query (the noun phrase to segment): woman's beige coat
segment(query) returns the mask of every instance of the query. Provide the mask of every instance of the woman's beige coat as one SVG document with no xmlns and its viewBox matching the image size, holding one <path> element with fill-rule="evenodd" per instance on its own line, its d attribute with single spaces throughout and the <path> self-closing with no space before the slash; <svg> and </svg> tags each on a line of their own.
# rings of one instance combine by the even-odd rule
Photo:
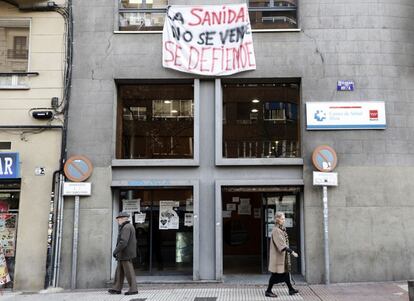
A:
<svg viewBox="0 0 414 301">
<path fill-rule="evenodd" d="M 272 231 L 272 236 L 270 240 L 269 268 L 268 266 L 269 272 L 276 273 L 283 273 L 287 272 L 285 269 L 285 261 L 286 251 L 281 251 L 287 247 L 285 238 L 284 233 L 281 229 L 275 226 Z"/>
</svg>

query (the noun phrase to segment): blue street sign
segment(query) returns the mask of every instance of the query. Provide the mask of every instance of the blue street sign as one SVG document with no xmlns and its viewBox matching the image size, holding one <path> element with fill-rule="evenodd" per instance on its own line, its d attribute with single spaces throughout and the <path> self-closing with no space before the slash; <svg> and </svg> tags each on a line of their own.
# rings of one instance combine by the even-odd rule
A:
<svg viewBox="0 0 414 301">
<path fill-rule="evenodd" d="M 354 81 L 350 80 L 338 80 L 337 83 L 337 91 L 354 91 Z"/>
<path fill-rule="evenodd" d="M 11 179 L 20 178 L 19 165 L 19 153 L 0 153 L 0 179 Z"/>
</svg>

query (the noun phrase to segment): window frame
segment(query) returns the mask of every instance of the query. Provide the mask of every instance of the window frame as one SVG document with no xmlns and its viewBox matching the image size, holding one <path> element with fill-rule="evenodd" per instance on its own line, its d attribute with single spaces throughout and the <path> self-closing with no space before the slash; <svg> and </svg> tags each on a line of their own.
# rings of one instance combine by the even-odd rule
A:
<svg viewBox="0 0 414 301">
<path fill-rule="evenodd" d="M 162 30 L 145 30 L 127 31 L 121 30 L 119 25 L 120 15 L 122 13 L 166 13 L 166 8 L 140 8 L 142 9 L 136 8 L 121 8 L 120 1 L 118 0 L 114 0 L 116 1 L 116 5 L 117 11 L 115 21 L 115 33 L 162 33 Z M 167 6 L 170 5 L 169 0 L 167 0 Z"/>
<path fill-rule="evenodd" d="M 30 89 L 30 85 L 26 84 L 19 84 L 19 78 L 24 77 L 38 76 L 40 74 L 37 72 L 31 72 L 31 56 L 32 34 L 32 18 L 14 18 L 0 17 L 0 21 L 27 21 L 29 30 L 28 34 L 27 53 L 27 67 L 25 72 L 19 71 L 21 72 L 4 72 L 0 70 L 0 77 L 10 77 L 12 84 L 10 85 L 0 85 L 0 90 L 26 90 Z M 7 56 L 7 52 L 5 55 Z"/>
<path fill-rule="evenodd" d="M 114 145 L 115 145 L 113 153 L 115 157 L 112 160 L 112 167 L 122 167 L 145 166 L 199 166 L 200 132 L 200 79 L 194 79 L 193 82 L 194 89 L 193 93 L 194 97 L 194 105 L 193 109 L 194 114 L 193 118 L 194 122 L 193 134 L 193 154 L 194 154 L 192 159 L 116 159 L 116 146 L 119 141 L 117 141 L 118 135 L 118 126 L 116 127 L 115 131 L 114 140 L 115 138 Z M 171 84 L 178 83 L 176 80 L 166 80 L 161 83 Z M 118 110 L 114 110 L 116 124 L 118 125 Z M 151 82 L 150 80 L 145 83 Z M 118 107 L 118 101 L 117 104 Z"/>
<path fill-rule="evenodd" d="M 144 12 L 142 13 L 158 12 L 156 13 L 166 12 L 166 9 L 123 9 L 120 7 L 119 0 L 115 0 L 115 8 L 114 29 L 114 33 L 119 34 L 162 34 L 163 30 L 143 31 L 124 31 L 120 30 L 119 21 L 121 12 Z M 297 0 L 296 10 L 296 14 L 297 28 L 287 28 L 275 29 L 277 28 L 269 29 L 253 29 L 252 27 L 252 32 L 299 32 L 302 30 L 300 29 L 299 14 L 300 0 Z M 265 10 L 268 11 L 269 9 L 257 7 L 252 10 L 249 6 L 249 0 L 243 0 L 243 3 L 247 4 L 249 11 L 261 11 Z M 270 8 L 270 11 L 282 11 L 287 9 L 275 8 Z M 167 5 L 170 5 L 169 0 Z M 292 10 L 291 8 L 287 10 Z"/>
<path fill-rule="evenodd" d="M 287 32 L 291 31 L 296 32 L 300 31 L 299 14 L 299 8 L 300 0 L 296 0 L 297 2 L 296 6 L 294 7 L 250 7 L 249 4 L 249 0 L 245 0 L 246 4 L 247 4 L 249 13 L 252 12 L 276 12 L 295 11 L 296 13 L 296 28 L 276 28 L 260 29 L 256 29 L 252 28 L 252 32 L 273 32 L 278 31 Z"/>
<path fill-rule="evenodd" d="M 215 125 L 215 160 L 216 166 L 244 166 L 249 165 L 254 166 L 277 165 L 303 165 L 303 157 L 291 158 L 227 158 L 223 157 L 223 96 L 222 79 L 215 79 L 215 110 L 216 114 Z M 300 109 L 298 114 L 299 118 L 298 125 L 300 132 L 302 128 L 302 110 Z M 260 81 L 260 79 L 252 80 L 250 81 Z M 301 108 L 301 103 L 299 103 L 298 108 Z M 299 137 L 299 141 L 301 141 L 303 137 Z M 302 147 L 301 148 L 301 155 L 302 153 Z M 250 82 L 247 79 L 246 82 Z"/>
</svg>

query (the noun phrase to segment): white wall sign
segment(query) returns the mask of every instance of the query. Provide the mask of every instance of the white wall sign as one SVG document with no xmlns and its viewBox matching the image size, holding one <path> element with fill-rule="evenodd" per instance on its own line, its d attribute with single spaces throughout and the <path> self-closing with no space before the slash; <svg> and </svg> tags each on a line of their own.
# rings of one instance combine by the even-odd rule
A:
<svg viewBox="0 0 414 301">
<path fill-rule="evenodd" d="M 66 196 L 90 196 L 91 194 L 91 183 L 89 182 L 64 182 L 63 191 L 63 195 Z"/>
<path fill-rule="evenodd" d="M 172 5 L 168 7 L 163 30 L 163 53 L 162 57 L 163 67 L 189 73 L 213 76 L 228 75 L 248 70 L 256 70 L 256 65 L 248 9 L 246 4 L 227 4 L 225 5 L 208 5 L 186 6 Z"/>
<path fill-rule="evenodd" d="M 316 186 L 338 186 L 338 173 L 334 172 L 313 172 L 313 185 Z"/>
<path fill-rule="evenodd" d="M 121 210 L 125 211 L 130 212 L 128 211 L 136 212 L 140 212 L 140 200 L 142 199 L 130 199 L 132 200 L 123 199 L 122 201 L 123 205 L 123 209 Z"/>
<path fill-rule="evenodd" d="M 325 130 L 348 129 L 386 129 L 385 103 L 382 101 L 371 101 L 369 102 L 307 102 L 306 104 L 307 130 Z"/>
<path fill-rule="evenodd" d="M 45 168 L 43 167 L 36 167 L 35 170 L 35 175 L 38 176 L 44 176 L 45 174 Z"/>
</svg>

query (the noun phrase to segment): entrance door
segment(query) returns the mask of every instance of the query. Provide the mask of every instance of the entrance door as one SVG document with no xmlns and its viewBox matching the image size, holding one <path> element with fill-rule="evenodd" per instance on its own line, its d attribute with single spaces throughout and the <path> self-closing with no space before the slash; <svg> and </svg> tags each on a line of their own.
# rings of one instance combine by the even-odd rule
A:
<svg viewBox="0 0 414 301">
<path fill-rule="evenodd" d="M 120 193 L 120 208 L 124 211 L 129 208 L 132 215 L 133 223 L 136 229 L 137 245 L 137 257 L 134 261 L 134 266 L 138 275 L 165 275 L 186 274 L 191 275 L 193 271 L 193 195 L 192 188 L 157 188 L 155 189 L 145 189 L 123 190 Z"/>
<path fill-rule="evenodd" d="M 270 241 L 270 234 L 274 225 L 274 216 L 277 211 L 284 212 L 286 217 L 286 226 L 289 237 L 290 246 L 293 250 L 298 251 L 300 247 L 300 224 L 299 205 L 300 188 L 292 187 L 222 187 L 223 245 L 223 270 L 224 274 L 253 274 L 268 273 L 268 261 Z M 292 273 L 300 273 L 300 259 L 292 258 Z"/>
<path fill-rule="evenodd" d="M 268 268 L 268 260 L 269 256 L 268 252 L 271 241 L 271 233 L 275 223 L 274 217 L 276 212 L 283 212 L 285 215 L 285 223 L 284 225 L 288 234 L 290 248 L 296 252 L 300 251 L 300 228 L 299 199 L 300 196 L 298 192 L 268 192 L 263 194 L 263 209 L 264 214 L 263 225 L 263 230 L 266 237 L 263 241 L 262 271 L 265 272 Z M 298 274 L 301 272 L 300 257 L 296 258 L 291 255 L 291 266 L 293 274 Z"/>
</svg>

